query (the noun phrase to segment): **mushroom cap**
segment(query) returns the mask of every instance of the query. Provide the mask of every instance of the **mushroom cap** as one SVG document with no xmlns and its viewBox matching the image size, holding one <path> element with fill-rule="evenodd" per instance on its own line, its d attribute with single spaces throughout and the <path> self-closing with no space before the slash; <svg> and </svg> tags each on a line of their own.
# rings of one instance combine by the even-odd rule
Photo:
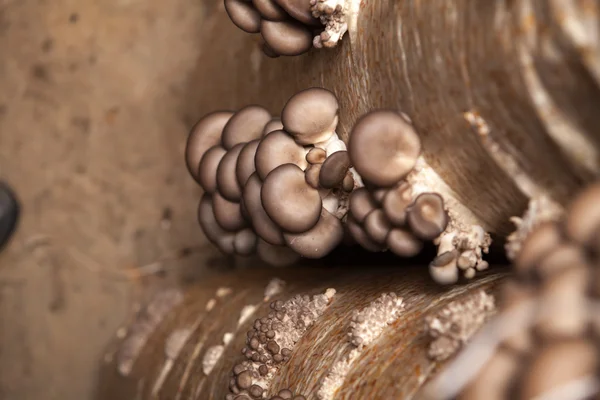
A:
<svg viewBox="0 0 600 400">
<path fill-rule="evenodd" d="M 241 188 L 243 188 L 251 175 L 255 172 L 255 166 L 254 162 L 256 151 L 261 140 L 257 139 L 252 141 L 245 144 L 239 154 L 237 160 L 236 169 L 236 173 L 237 181 Z"/>
<path fill-rule="evenodd" d="M 236 169 L 239 155 L 245 145 L 245 144 L 240 143 L 228 151 L 222 159 L 218 166 L 216 176 L 218 192 L 226 199 L 232 202 L 238 202 L 241 196 L 242 188 L 238 182 L 236 174 Z"/>
<path fill-rule="evenodd" d="M 288 246 L 297 253 L 304 257 L 309 258 L 316 259 L 324 257 L 337 247 L 341 242 L 344 236 L 344 229 L 342 224 L 338 218 L 323 208 L 321 211 L 321 217 L 314 227 L 303 233 L 298 234 L 288 233 L 284 233 L 285 240 Z"/>
<path fill-rule="evenodd" d="M 572 243 L 566 244 L 558 244 L 547 253 L 539 262 L 535 269 L 536 275 L 544 280 L 551 278 L 554 275 L 560 273 L 565 270 L 577 268 L 582 269 L 586 269 L 587 267 L 586 255 L 581 247 Z"/>
<path fill-rule="evenodd" d="M 207 193 L 215 193 L 217 189 L 217 172 L 220 162 L 227 153 L 228 152 L 219 145 L 215 145 L 206 151 L 198 166 L 197 178 L 196 180 Z"/>
<path fill-rule="evenodd" d="M 248 256 L 252 254 L 256 251 L 257 243 L 258 239 L 257 236 L 252 229 L 248 228 L 240 231 L 235 234 L 234 245 L 235 253 L 242 256 Z"/>
<path fill-rule="evenodd" d="M 262 182 L 255 172 L 249 178 L 243 190 L 243 203 L 252 223 L 254 230 L 261 239 L 273 245 L 281 245 L 285 244 L 280 227 L 275 224 L 267 214 L 262 204 L 261 196 Z"/>
<path fill-rule="evenodd" d="M 444 285 L 452 284 L 457 282 L 459 277 L 459 270 L 457 266 L 458 252 L 454 250 L 439 254 L 429 265 L 430 276 L 438 283 Z"/>
<path fill-rule="evenodd" d="M 504 350 L 498 350 L 488 361 L 478 374 L 462 392 L 457 400 L 477 400 L 482 399 L 499 400 L 512 398 L 511 393 L 513 378 L 519 371 L 521 367 L 521 360 L 512 353 Z"/>
<path fill-rule="evenodd" d="M 387 191 L 382 202 L 383 209 L 390 222 L 395 226 L 404 226 L 406 222 L 407 210 L 412 201 L 412 186 L 407 182 L 401 182 L 393 188 Z"/>
<path fill-rule="evenodd" d="M 344 178 L 341 185 L 343 190 L 348 193 L 352 192 L 355 186 L 355 180 L 353 174 L 349 171 Z"/>
<path fill-rule="evenodd" d="M 277 54 L 287 56 L 294 56 L 302 54 L 310 50 L 312 46 L 312 33 L 306 26 L 296 21 L 291 20 L 283 21 L 269 21 L 263 18 L 260 29 L 262 37 L 271 49 Z"/>
<path fill-rule="evenodd" d="M 531 300 L 538 295 L 536 288 L 515 279 L 510 279 L 499 287 L 498 304 L 498 308 L 506 312 L 510 312 L 520 306 L 524 303 Z M 532 349 L 534 345 L 531 329 L 528 328 L 519 330 L 504 340 L 503 347 L 520 354 L 528 354 Z"/>
<path fill-rule="evenodd" d="M 222 132 L 224 127 L 233 115 L 231 111 L 219 111 L 208 114 L 198 121 L 191 130 L 188 137 L 186 146 L 185 155 L 186 165 L 191 176 L 199 183 L 198 178 L 198 167 L 203 156 L 208 149 L 219 144 L 221 139 Z"/>
<path fill-rule="evenodd" d="M 321 166 L 319 180 L 321 187 L 330 189 L 341 185 L 351 166 L 347 151 L 338 151 L 327 157 Z"/>
<path fill-rule="evenodd" d="M 354 241 L 366 250 L 373 252 L 378 252 L 384 250 L 383 246 L 375 242 L 370 238 L 362 227 L 352 216 L 353 215 L 348 215 L 346 222 L 346 226 L 347 230 Z"/>
<path fill-rule="evenodd" d="M 261 138 L 264 127 L 271 119 L 270 113 L 263 107 L 255 105 L 249 105 L 236 112 L 223 129 L 222 139 L 221 137 L 223 147 L 228 150 L 241 143 L 245 143 L 257 139 Z"/>
<path fill-rule="evenodd" d="M 283 267 L 291 265 L 297 262 L 301 257 L 291 249 L 286 246 L 277 246 L 270 244 L 259 238 L 257 247 L 257 251 L 259 258 L 268 264 L 275 267 Z"/>
<path fill-rule="evenodd" d="M 265 180 L 268 174 L 278 166 L 289 163 L 297 165 L 304 171 L 308 164 L 305 158 L 306 154 L 306 150 L 295 142 L 292 137 L 282 130 L 278 130 L 269 133 L 261 140 L 256 151 L 255 160 L 256 171 L 261 179 Z"/>
<path fill-rule="evenodd" d="M 382 110 L 383 111 L 374 111 L 360 118 L 352 130 L 349 140 L 348 146 L 351 162 L 363 179 L 377 186 L 388 187 L 393 185 L 407 176 L 415 165 L 421 151 L 421 143 L 417 134 L 411 125 L 402 116 L 395 112 Z"/>
<path fill-rule="evenodd" d="M 305 232 L 316 225 L 321 214 L 322 201 L 318 191 L 306 183 L 304 173 L 296 164 L 284 164 L 271 171 L 263 183 L 261 194 L 262 204 L 269 217 L 286 232 L 295 233 Z"/>
<path fill-rule="evenodd" d="M 364 229 L 368 235 L 374 242 L 382 244 L 385 243 L 387 236 L 392 228 L 384 213 L 382 209 L 377 209 L 369 213 L 365 219 L 363 223 Z"/>
<path fill-rule="evenodd" d="M 275 21 L 281 21 L 286 19 L 289 17 L 283 8 L 276 4 L 274 0 L 252 0 L 253 5 L 258 11 L 264 19 Z"/>
<path fill-rule="evenodd" d="M 225 0 L 224 3 L 226 11 L 233 23 L 242 30 L 248 33 L 258 33 L 260 30 L 261 17 L 259 12 L 254 8 L 250 2 L 242 0 Z"/>
<path fill-rule="evenodd" d="M 556 223 L 549 221 L 540 224 L 527 236 L 522 245 L 521 249 L 516 258 L 514 268 L 521 274 L 530 272 L 539 261 L 563 241 L 560 231 Z"/>
<path fill-rule="evenodd" d="M 600 183 L 596 183 L 591 185 L 578 195 L 570 205 L 567 210 L 567 216 L 565 222 L 565 229 L 567 236 L 576 242 L 585 245 L 591 244 L 600 226 Z"/>
<path fill-rule="evenodd" d="M 350 194 L 349 203 L 349 209 L 350 213 L 354 219 L 357 223 L 362 224 L 368 214 L 374 210 L 378 208 L 377 205 L 366 188 L 362 187 L 355 190 Z"/>
<path fill-rule="evenodd" d="M 306 89 L 297 93 L 289 99 L 282 111 L 281 118 L 284 128 L 299 144 L 306 145 L 324 142 L 330 138 L 335 131 L 338 119 L 338 115 L 339 105 L 335 94 L 326 89 L 317 87 Z"/>
<path fill-rule="evenodd" d="M 313 164 L 322 164 L 325 160 L 327 158 L 327 154 L 325 150 L 321 148 L 317 147 L 312 147 L 309 151 L 306 156 L 306 159 L 308 163 Z"/>
<path fill-rule="evenodd" d="M 198 217 L 198 221 L 204 233 L 210 242 L 217 246 L 222 251 L 230 254 L 234 249 L 229 245 L 233 242 L 234 234 L 226 231 L 217 223 L 213 208 L 212 196 L 206 192 L 202 197 L 199 203 L 197 217 Z"/>
<path fill-rule="evenodd" d="M 319 19 L 312 16 L 310 0 L 275 0 L 277 4 L 283 8 L 287 13 L 295 19 L 305 24 L 318 26 L 320 23 Z"/>
<path fill-rule="evenodd" d="M 412 257 L 417 255 L 423 248 L 423 243 L 414 236 L 414 235 L 407 231 L 399 228 L 393 228 L 386 237 L 387 248 L 395 254 L 402 257 Z"/>
<path fill-rule="evenodd" d="M 312 187 L 316 189 L 319 189 L 320 185 L 319 184 L 319 177 L 321 168 L 321 164 L 311 164 L 313 165 L 309 165 L 305 172 L 305 179 L 308 184 Z"/>
<path fill-rule="evenodd" d="M 581 339 L 574 339 L 549 343 L 539 350 L 522 375 L 522 380 L 518 398 L 529 399 L 534 398 L 552 389 L 566 384 L 574 380 L 583 378 L 589 375 L 595 375 L 597 367 L 597 353 L 596 346 L 592 341 Z"/>
<path fill-rule="evenodd" d="M 264 126 L 262 136 L 266 136 L 269 133 L 277 130 L 281 130 L 283 129 L 283 125 L 280 118 L 273 118 Z"/>
<path fill-rule="evenodd" d="M 446 229 L 449 219 L 447 213 L 444 208 L 444 200 L 438 193 L 421 193 L 409 208 L 407 218 L 408 224 L 415 235 L 423 240 L 431 240 L 436 238 Z"/>
<path fill-rule="evenodd" d="M 234 232 L 243 228 L 248 224 L 242 215 L 239 203 L 232 202 L 226 199 L 217 192 L 213 196 L 213 209 L 216 221 L 223 229 L 230 232 Z"/>
<path fill-rule="evenodd" d="M 281 56 L 265 42 L 263 42 L 262 46 L 262 50 L 265 55 L 270 58 L 277 58 Z"/>
</svg>

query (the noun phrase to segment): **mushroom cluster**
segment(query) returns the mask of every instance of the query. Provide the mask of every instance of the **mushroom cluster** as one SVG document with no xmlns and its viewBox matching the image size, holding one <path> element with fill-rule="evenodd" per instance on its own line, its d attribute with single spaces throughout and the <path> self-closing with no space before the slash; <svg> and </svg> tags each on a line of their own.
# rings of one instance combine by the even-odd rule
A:
<svg viewBox="0 0 600 400">
<path fill-rule="evenodd" d="M 449 221 L 442 196 L 434 192 L 423 192 L 415 194 L 412 186 L 406 179 L 412 171 L 419 158 L 421 150 L 420 139 L 406 116 L 392 111 L 374 111 L 361 118 L 354 127 L 350 135 L 348 149 L 351 163 L 362 178 L 365 186 L 355 190 L 350 194 L 347 227 L 353 239 L 367 250 L 380 251 L 387 249 L 402 257 L 411 257 L 420 252 L 423 246 L 422 241 L 430 241 L 435 239 L 445 231 Z"/>
<path fill-rule="evenodd" d="M 459 398 L 463 400 L 481 398 L 498 399 L 563 398 L 596 398 L 600 381 L 600 327 L 596 302 L 600 292 L 600 205 L 600 183 L 596 183 L 585 190 L 572 202 L 561 221 L 547 221 L 536 226 L 524 242 L 515 262 L 513 279 L 502 286 L 499 301 L 499 315 L 489 323 L 444 373 L 447 382 L 455 381 L 437 393 L 461 392 Z M 468 383 L 454 378 L 458 376 L 474 376 Z M 471 365 L 481 365 L 471 374 Z"/>
<path fill-rule="evenodd" d="M 313 41 L 320 37 L 320 33 L 323 29 L 320 19 L 313 16 L 309 0 L 224 0 L 225 9 L 233 23 L 242 30 L 249 33 L 260 33 L 264 41 L 263 48 L 264 53 L 269 57 L 288 56 L 295 56 L 307 52 L 313 45 Z"/>
</svg>

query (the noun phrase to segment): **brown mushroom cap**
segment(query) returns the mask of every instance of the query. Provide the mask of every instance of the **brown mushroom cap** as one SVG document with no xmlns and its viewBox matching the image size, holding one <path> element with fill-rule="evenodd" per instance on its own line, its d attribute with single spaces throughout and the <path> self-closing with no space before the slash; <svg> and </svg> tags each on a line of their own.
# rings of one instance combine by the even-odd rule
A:
<svg viewBox="0 0 600 400">
<path fill-rule="evenodd" d="M 445 230 L 448 223 L 448 216 L 444 208 L 444 200 L 438 193 L 423 193 L 416 197 L 414 202 L 409 208 L 407 217 L 407 221 L 413 233 L 422 240 L 431 240 L 436 238 Z"/>
<path fill-rule="evenodd" d="M 393 228 L 386 237 L 387 248 L 395 254 L 402 257 L 412 257 L 417 255 L 423 248 L 423 243 L 408 231 L 398 228 Z"/>
<path fill-rule="evenodd" d="M 242 0 L 225 0 L 224 3 L 226 11 L 233 23 L 239 28 L 248 33 L 258 33 L 260 30 L 261 15 L 249 2 Z"/>
<path fill-rule="evenodd" d="M 382 202 L 383 209 L 390 222 L 395 226 L 402 226 L 406 224 L 407 208 L 412 202 L 412 188 L 410 184 L 406 182 L 402 182 L 386 192 Z"/>
<path fill-rule="evenodd" d="M 272 58 L 277 58 L 281 56 L 267 44 L 269 43 L 263 42 L 262 47 L 263 52 L 267 57 Z"/>
<path fill-rule="evenodd" d="M 263 19 L 261 23 L 261 33 L 264 40 L 275 53 L 286 56 L 294 56 L 302 54 L 308 51 L 312 46 L 312 33 L 306 26 L 296 21 L 291 20 L 285 21 L 270 21 Z"/>
<path fill-rule="evenodd" d="M 342 188 L 344 191 L 349 193 L 353 191 L 355 186 L 355 182 L 353 174 L 349 171 L 344 178 L 342 182 Z"/>
<path fill-rule="evenodd" d="M 238 202 L 241 196 L 242 187 L 239 185 L 236 174 L 236 168 L 239 155 L 245 144 L 240 143 L 228 151 L 222 159 L 217 169 L 217 188 L 219 193 L 226 199 L 232 202 Z"/>
<path fill-rule="evenodd" d="M 316 259 L 324 257 L 337 247 L 341 242 L 344 236 L 344 229 L 340 220 L 323 208 L 321 211 L 321 217 L 314 227 L 303 233 L 298 234 L 284 233 L 285 240 L 289 247 L 297 253 L 304 257 Z"/>
<path fill-rule="evenodd" d="M 533 300 L 534 296 L 538 296 L 537 289 L 530 285 L 514 279 L 510 279 L 499 287 L 498 304 L 498 308 L 504 312 L 511 312 L 521 306 L 522 304 Z M 514 333 L 505 340 L 502 345 L 511 351 L 522 355 L 527 354 L 532 350 L 534 343 L 530 328 L 521 329 Z"/>
<path fill-rule="evenodd" d="M 377 208 L 377 205 L 372 198 L 370 194 L 366 188 L 362 187 L 355 190 L 351 193 L 349 200 L 349 207 L 350 213 L 354 219 L 357 223 L 362 224 L 365 219 L 367 215 Z"/>
<path fill-rule="evenodd" d="M 348 150 L 352 164 L 363 179 L 375 185 L 388 188 L 406 177 L 415 165 L 421 151 L 421 142 L 413 127 L 401 116 L 397 113 L 392 111 L 374 111 L 362 117 L 353 128 L 349 139 Z"/>
<path fill-rule="evenodd" d="M 319 178 L 320 186 L 324 188 L 330 189 L 341 185 L 351 166 L 347 151 L 337 151 L 326 158 L 325 162 L 322 164 Z"/>
<path fill-rule="evenodd" d="M 557 245 L 542 257 L 535 269 L 536 275 L 543 279 L 547 279 L 554 275 L 559 273 L 567 269 L 572 269 L 576 268 L 583 269 L 587 268 L 586 256 L 581 247 L 573 243 Z"/>
<path fill-rule="evenodd" d="M 270 113 L 263 107 L 255 105 L 249 105 L 236 112 L 223 129 L 222 142 L 223 147 L 228 150 L 241 143 L 245 143 L 257 139 L 261 138 L 264 127 L 271 119 Z"/>
<path fill-rule="evenodd" d="M 530 272 L 535 265 L 546 255 L 562 242 L 561 233 L 556 223 L 552 222 L 545 222 L 535 227 L 523 242 L 521 249 L 515 260 L 514 268 L 520 273 L 525 273 Z"/>
<path fill-rule="evenodd" d="M 253 5 L 259 12 L 263 18 L 273 21 L 279 21 L 284 20 L 289 17 L 285 10 L 278 5 L 272 0 L 252 0 Z"/>
<path fill-rule="evenodd" d="M 568 208 L 565 224 L 565 230 L 568 237 L 580 244 L 587 245 L 592 242 L 600 226 L 600 183 L 591 185 L 578 195 Z"/>
<path fill-rule="evenodd" d="M 283 8 L 287 13 L 295 19 L 305 24 L 318 26 L 320 23 L 320 21 L 312 15 L 310 0 L 275 0 L 277 4 Z"/>
<path fill-rule="evenodd" d="M 198 121 L 191 130 L 187 140 L 185 155 L 186 165 L 191 176 L 200 183 L 198 179 L 198 167 L 203 156 L 208 149 L 219 144 L 221 139 L 222 130 L 234 113 L 227 111 L 219 111 L 208 114 Z"/>
<path fill-rule="evenodd" d="M 244 228 L 247 224 L 241 213 L 241 209 L 239 203 L 232 202 L 226 199 L 217 192 L 213 196 L 213 208 L 216 221 L 223 229 L 230 232 L 234 232 Z"/>
<path fill-rule="evenodd" d="M 280 267 L 288 266 L 293 264 L 299 260 L 300 256 L 291 249 L 286 246 L 277 246 L 270 244 L 260 238 L 257 247 L 257 251 L 259 258 L 271 266 Z"/>
<path fill-rule="evenodd" d="M 304 173 L 296 164 L 284 164 L 271 171 L 263 183 L 261 194 L 262 204 L 269 217 L 286 232 L 301 233 L 311 229 L 318 221 L 321 213 L 322 201 L 318 191 L 306 183 Z"/>
<path fill-rule="evenodd" d="M 283 129 L 283 125 L 280 118 L 273 118 L 265 125 L 263 131 L 262 136 L 266 136 L 269 133 L 277 130 L 281 130 Z"/>
<path fill-rule="evenodd" d="M 384 250 L 383 246 L 374 242 L 367 234 L 360 224 L 351 216 L 353 215 L 348 215 L 346 222 L 346 227 L 350 235 L 355 241 L 359 245 L 366 250 L 373 252 L 378 252 Z"/>
<path fill-rule="evenodd" d="M 255 166 L 254 162 L 256 151 L 261 140 L 257 139 L 252 141 L 245 144 L 242 149 L 237 159 L 236 169 L 236 173 L 237 181 L 242 189 L 246 183 L 248 179 L 255 171 Z"/>
<path fill-rule="evenodd" d="M 574 380 L 584 378 L 589 375 L 595 375 L 598 366 L 596 345 L 591 341 L 580 339 L 569 340 L 554 342 L 545 346 L 538 352 L 525 371 L 517 398 L 532 399 L 552 389 L 566 384 Z"/>
<path fill-rule="evenodd" d="M 281 165 L 289 163 L 297 165 L 304 170 L 308 164 L 305 159 L 306 151 L 303 147 L 298 145 L 285 131 L 279 130 L 267 134 L 260 142 L 256 151 L 255 160 L 256 171 L 263 181 L 272 170 Z"/>
<path fill-rule="evenodd" d="M 458 274 L 459 270 L 457 267 L 458 251 L 452 250 L 439 255 L 430 263 L 429 268 L 430 275 L 434 280 L 436 282 L 443 285 L 452 284 L 458 281 Z"/>
<path fill-rule="evenodd" d="M 513 378 L 519 371 L 521 367 L 521 360 L 512 353 L 505 350 L 498 350 L 479 372 L 477 376 L 463 391 L 458 398 L 458 400 L 478 400 L 482 399 L 491 400 L 501 400 L 513 398 L 511 393 Z"/>
<path fill-rule="evenodd" d="M 275 224 L 267 214 L 262 204 L 261 196 L 262 182 L 255 172 L 249 178 L 243 190 L 243 203 L 247 213 L 250 218 L 254 230 L 261 239 L 273 245 L 284 245 L 285 243 L 280 227 Z"/>
<path fill-rule="evenodd" d="M 380 244 L 385 243 L 387 236 L 392 228 L 384 213 L 382 209 L 377 209 L 369 213 L 365 219 L 363 223 L 364 229 L 371 239 L 375 242 Z"/>
<path fill-rule="evenodd" d="M 218 166 L 225 155 L 228 152 L 219 145 L 215 145 L 206 151 L 199 164 L 197 175 L 197 181 L 207 193 L 215 193 L 217 189 L 217 174 Z"/>
<path fill-rule="evenodd" d="M 309 165 L 305 172 L 305 179 L 308 184 L 312 187 L 316 189 L 319 189 L 320 185 L 319 184 L 319 177 L 321 169 L 321 164 L 311 164 L 313 165 Z"/>
<path fill-rule="evenodd" d="M 258 238 L 252 229 L 248 228 L 235 233 L 234 244 L 235 253 L 242 256 L 248 256 L 254 253 L 256 250 Z"/>
<path fill-rule="evenodd" d="M 234 234 L 226 231 L 217 223 L 213 208 L 212 198 L 210 194 L 205 193 L 202 198 L 199 204 L 197 218 L 198 216 L 198 221 L 204 233 L 210 242 L 217 246 L 222 251 L 231 254 L 233 248 L 229 245 L 233 243 Z"/>
<path fill-rule="evenodd" d="M 307 162 L 311 164 L 321 164 L 324 162 L 327 157 L 327 152 L 323 149 L 318 147 L 314 147 L 307 153 L 306 158 Z"/>
<path fill-rule="evenodd" d="M 331 136 L 337 125 L 339 105 L 336 96 L 330 91 L 326 89 L 317 87 L 313 87 L 299 92 L 290 98 L 283 109 L 281 115 L 282 122 L 286 131 L 293 136 L 295 141 L 302 145 L 306 145 L 318 143 L 328 140 Z"/>
</svg>

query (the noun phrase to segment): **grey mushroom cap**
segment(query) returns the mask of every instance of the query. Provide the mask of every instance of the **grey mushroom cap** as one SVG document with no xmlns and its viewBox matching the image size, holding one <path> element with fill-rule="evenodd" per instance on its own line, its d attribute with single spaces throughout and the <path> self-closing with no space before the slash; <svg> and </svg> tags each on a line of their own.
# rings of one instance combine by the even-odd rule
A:
<svg viewBox="0 0 600 400">
<path fill-rule="evenodd" d="M 235 232 L 247 226 L 247 222 L 243 217 L 239 203 L 231 202 L 223 197 L 218 192 L 213 195 L 213 209 L 217 223 L 225 230 L 231 232 Z"/>
<path fill-rule="evenodd" d="M 266 42 L 263 42 L 262 47 L 263 52 L 267 57 L 272 58 L 277 58 L 281 56 L 273 50 Z"/>
<path fill-rule="evenodd" d="M 561 233 L 556 223 L 550 221 L 539 224 L 527 237 L 523 243 L 520 251 L 515 260 L 515 270 L 521 274 L 531 272 L 535 265 L 545 256 L 563 241 Z"/>
<path fill-rule="evenodd" d="M 303 145 L 308 145 L 323 142 L 329 139 L 334 132 L 337 126 L 339 106 L 336 96 L 330 91 L 326 89 L 317 87 L 306 89 L 297 93 L 289 99 L 282 111 L 281 118 L 284 128 L 289 134 L 293 136 L 295 141 Z"/>
<path fill-rule="evenodd" d="M 233 112 L 227 111 L 219 111 L 208 114 L 197 122 L 191 130 L 187 140 L 185 155 L 186 165 L 191 176 L 199 183 L 198 176 L 198 167 L 203 156 L 208 149 L 220 143 L 222 132 L 224 127 L 233 115 Z"/>
<path fill-rule="evenodd" d="M 254 7 L 258 10 L 262 17 L 268 20 L 275 21 L 281 21 L 289 18 L 289 16 L 282 7 L 281 7 L 273 0 L 252 0 Z"/>
<path fill-rule="evenodd" d="M 252 229 L 248 228 L 240 231 L 235 234 L 234 243 L 234 249 L 236 254 L 244 256 L 248 256 L 254 254 L 256 251 L 258 240 L 257 236 Z"/>
<path fill-rule="evenodd" d="M 417 255 L 423 249 L 423 243 L 408 231 L 398 228 L 393 228 L 386 237 L 386 242 L 388 249 L 398 256 L 405 257 L 412 257 Z"/>
<path fill-rule="evenodd" d="M 318 26 L 320 23 L 320 21 L 312 15 L 310 0 L 275 0 L 277 4 L 283 8 L 289 15 L 298 21 L 308 25 L 313 25 Z"/>
<path fill-rule="evenodd" d="M 323 208 L 321 211 L 321 217 L 314 227 L 303 233 L 298 234 L 284 233 L 284 237 L 287 244 L 294 251 L 304 257 L 316 259 L 324 257 L 337 247 L 342 242 L 344 235 L 344 229 L 342 224 L 339 219 Z"/>
<path fill-rule="evenodd" d="M 263 183 L 261 194 L 262 204 L 269 217 L 286 232 L 295 233 L 305 232 L 316 225 L 321 214 L 322 202 L 319 191 L 308 185 L 304 173 L 296 164 L 284 164 L 271 171 Z"/>
<path fill-rule="evenodd" d="M 262 20 L 260 29 L 262 37 L 271 49 L 277 54 L 285 56 L 294 56 L 302 54 L 310 50 L 312 46 L 312 33 L 306 26 L 296 21 L 291 20 L 285 21 L 274 21 Z"/>
<path fill-rule="evenodd" d="M 233 202 L 238 202 L 241 196 L 242 188 L 238 182 L 236 174 L 237 161 L 240 153 L 245 145 L 246 144 L 238 144 L 228 151 L 222 159 L 217 169 L 217 191 L 226 199 Z"/>
<path fill-rule="evenodd" d="M 243 0 L 225 0 L 224 3 L 226 11 L 233 23 L 239 28 L 248 33 L 258 33 L 260 30 L 261 17 L 259 11 L 255 9 L 251 3 Z"/>
<path fill-rule="evenodd" d="M 366 188 L 362 187 L 355 190 L 351 193 L 349 201 L 349 209 L 350 213 L 354 219 L 357 223 L 362 224 L 368 214 L 374 210 L 378 208 L 377 205 L 372 198 L 369 192 Z"/>
<path fill-rule="evenodd" d="M 337 151 L 326 158 L 326 159 L 322 165 L 320 171 L 319 181 L 321 187 L 329 189 L 340 186 L 347 174 L 351 166 L 347 151 Z"/>
<path fill-rule="evenodd" d="M 587 269 L 587 264 L 586 255 L 581 247 L 573 243 L 569 243 L 567 244 L 558 244 L 548 251 L 540 260 L 535 269 L 535 272 L 538 277 L 544 280 L 567 269 L 572 269 L 576 268 L 581 269 Z"/>
<path fill-rule="evenodd" d="M 297 165 L 304 171 L 308 164 L 305 158 L 306 154 L 306 150 L 295 142 L 292 137 L 288 135 L 285 131 L 280 130 L 271 132 L 264 137 L 258 146 L 255 157 L 255 163 L 256 171 L 263 181 L 272 170 L 281 165 L 289 163 Z"/>
<path fill-rule="evenodd" d="M 284 245 L 285 243 L 280 227 L 275 224 L 267 214 L 262 204 L 261 196 L 262 182 L 255 172 L 249 178 L 243 190 L 243 203 L 252 223 L 253 228 L 260 238 L 272 245 Z"/>
<path fill-rule="evenodd" d="M 392 227 L 386 217 L 382 209 L 377 209 L 369 213 L 365 219 L 363 223 L 364 229 L 368 235 L 374 242 L 382 244 L 385 243 L 387 237 Z"/>
<path fill-rule="evenodd" d="M 243 188 L 251 175 L 255 172 L 255 166 L 254 162 L 256 151 L 261 140 L 257 139 L 252 141 L 245 144 L 242 149 L 237 159 L 236 172 L 237 181 L 241 188 Z"/>
<path fill-rule="evenodd" d="M 234 234 L 226 231 L 217 223 L 213 208 L 212 198 L 210 194 L 205 193 L 199 203 L 197 217 L 198 217 L 198 221 L 204 233 L 210 242 L 217 246 L 222 251 L 226 253 L 231 254 L 233 250 L 232 246 L 234 238 Z"/>
<path fill-rule="evenodd" d="M 269 133 L 277 130 L 281 130 L 283 129 L 283 125 L 280 118 L 272 118 L 264 127 L 262 136 L 266 136 Z"/>
<path fill-rule="evenodd" d="M 407 218 L 408 224 L 415 235 L 422 240 L 432 240 L 439 236 L 446 228 L 449 220 L 448 215 L 444 208 L 444 202 L 442 197 L 436 193 L 423 193 L 418 195 L 409 209 Z"/>
<path fill-rule="evenodd" d="M 198 167 L 197 181 L 204 190 L 208 193 L 215 193 L 217 189 L 217 170 L 220 163 L 224 156 L 228 152 L 219 145 L 216 145 L 207 150 L 201 160 Z"/>
<path fill-rule="evenodd" d="M 406 177 L 414 167 L 421 151 L 421 142 L 413 127 L 398 113 L 391 111 L 374 111 L 364 116 L 356 123 L 350 135 L 348 146 L 351 162 L 354 167 L 364 180 L 379 187 L 390 187 Z"/>
<path fill-rule="evenodd" d="M 259 238 L 257 248 L 257 252 L 260 259 L 272 266 L 279 267 L 283 267 L 291 265 L 297 262 L 301 257 L 291 249 L 286 246 L 277 246 L 270 244 Z"/>
<path fill-rule="evenodd" d="M 367 234 L 363 228 L 352 216 L 353 215 L 348 215 L 346 222 L 346 226 L 347 230 L 354 241 L 366 250 L 373 252 L 378 252 L 383 251 L 385 247 L 373 241 Z"/>
<path fill-rule="evenodd" d="M 498 350 L 490 359 L 480 371 L 477 376 L 463 391 L 458 398 L 458 400 L 478 400 L 482 399 L 493 400 L 501 400 L 513 398 L 511 392 L 513 381 L 513 377 L 520 371 L 522 364 L 521 359 L 511 352 L 504 350 Z"/>
<path fill-rule="evenodd" d="M 592 243 L 596 236 L 600 227 L 600 183 L 596 183 L 591 185 L 580 194 L 576 198 L 570 205 L 567 210 L 567 215 L 565 223 L 565 229 L 567 236 L 576 242 L 583 245 L 588 245 Z"/>
<path fill-rule="evenodd" d="M 257 139 L 261 138 L 264 127 L 271 119 L 270 113 L 263 107 L 255 105 L 251 105 L 243 108 L 237 112 L 228 122 L 223 129 L 222 140 L 223 147 L 228 150 L 241 143 L 245 143 Z"/>
<path fill-rule="evenodd" d="M 391 189 L 387 191 L 382 201 L 383 209 L 387 217 L 394 226 L 402 226 L 406 224 L 407 208 L 412 202 L 412 186 L 407 182 L 401 182 Z"/>
</svg>

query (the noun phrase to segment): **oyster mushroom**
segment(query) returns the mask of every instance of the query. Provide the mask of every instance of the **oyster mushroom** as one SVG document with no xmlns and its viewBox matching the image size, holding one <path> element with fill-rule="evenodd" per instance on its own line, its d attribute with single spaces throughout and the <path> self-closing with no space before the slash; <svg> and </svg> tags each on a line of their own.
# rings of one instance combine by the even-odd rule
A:
<svg viewBox="0 0 600 400">
<path fill-rule="evenodd" d="M 261 17 L 259 12 L 254 8 L 250 2 L 242 0 L 225 0 L 224 3 L 227 14 L 235 25 L 242 30 L 248 33 L 257 33 L 260 31 Z"/>
<path fill-rule="evenodd" d="M 312 46 L 312 35 L 309 29 L 304 25 L 296 21 L 291 20 L 279 21 L 271 21 L 263 19 L 260 26 L 260 31 L 263 38 L 270 48 L 277 54 L 285 56 L 294 56 L 302 54 L 310 50 Z"/>
<path fill-rule="evenodd" d="M 221 139 L 223 147 L 228 150 L 241 143 L 245 143 L 260 138 L 265 126 L 272 118 L 269 112 L 263 107 L 255 105 L 249 105 L 236 112 L 227 123 L 223 129 L 223 133 Z"/>
<path fill-rule="evenodd" d="M 442 197 L 436 193 L 422 193 L 417 197 L 409 208 L 407 217 L 407 221 L 413 233 L 422 240 L 432 240 L 439 236 L 445 230 L 449 220 L 447 213 L 444 208 L 444 202 Z"/>
</svg>

